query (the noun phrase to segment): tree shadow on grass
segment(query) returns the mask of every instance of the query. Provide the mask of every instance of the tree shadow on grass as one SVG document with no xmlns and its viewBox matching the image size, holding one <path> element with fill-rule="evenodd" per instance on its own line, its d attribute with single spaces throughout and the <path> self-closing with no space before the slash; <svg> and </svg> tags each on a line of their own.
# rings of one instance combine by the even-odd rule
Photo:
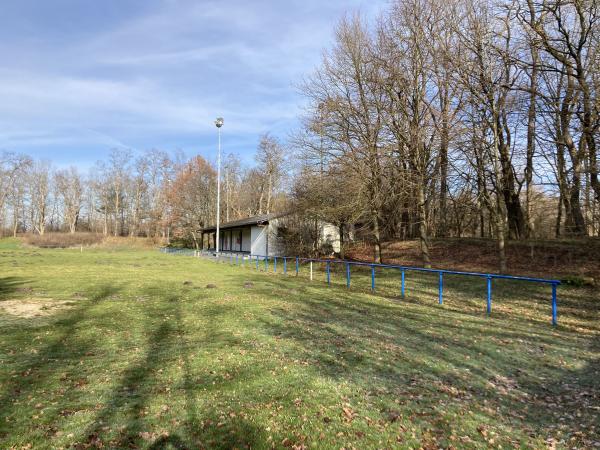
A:
<svg viewBox="0 0 600 450">
<path fill-rule="evenodd" d="M 89 350 L 94 348 L 94 341 L 75 338 L 77 328 L 87 317 L 88 309 L 101 302 L 118 291 L 117 287 L 110 285 L 103 285 L 90 294 L 89 301 L 82 302 L 79 307 L 65 311 L 59 314 L 52 326 L 59 329 L 56 335 L 51 337 L 51 341 L 35 352 L 33 357 L 30 352 L 15 352 L 12 372 L 14 376 L 5 384 L 5 388 L 0 396 L 0 427 L 0 439 L 9 436 L 15 417 L 24 414 L 23 410 L 32 408 L 27 399 L 34 398 L 39 390 L 43 392 L 51 383 L 50 378 L 58 376 L 62 373 L 65 379 L 77 378 L 77 363 Z M 20 349 L 22 344 L 28 349 L 30 343 L 30 334 L 27 329 L 23 330 L 15 329 L 12 335 L 13 345 Z M 51 433 L 51 426 L 45 431 Z M 25 340 L 25 345 L 19 342 Z"/>
<path fill-rule="evenodd" d="M 80 435 L 84 440 L 73 445 L 82 447 L 107 445 L 111 448 L 125 448 L 178 449 L 205 448 L 225 449 L 236 448 L 253 448 L 264 442 L 266 437 L 264 431 L 241 417 L 229 418 L 224 422 L 221 412 L 203 402 L 201 386 L 202 382 L 195 374 L 190 361 L 190 351 L 195 349 L 188 340 L 180 299 L 176 293 L 164 297 L 144 312 L 145 317 L 138 318 L 146 323 L 147 342 L 143 356 L 124 370 L 116 387 L 112 389 L 109 399 L 103 402 L 101 408 L 87 429 Z M 227 335 L 217 333 L 219 316 L 229 313 L 227 305 L 215 305 L 206 312 L 211 321 L 206 331 L 207 341 L 197 342 L 197 346 L 219 343 L 225 346 L 235 344 Z M 183 390 L 183 416 L 179 412 L 179 405 L 162 404 L 159 420 L 153 421 L 148 415 L 148 408 L 156 407 L 156 399 L 160 396 L 170 398 L 168 392 L 174 392 L 176 400 Z M 169 319 L 154 327 L 150 326 L 148 318 L 168 312 Z M 161 373 L 171 373 L 176 372 L 175 379 L 159 379 Z M 212 388 L 219 389 L 226 388 L 229 382 L 224 380 Z M 119 430 L 117 436 L 106 434 L 106 428 Z"/>
<path fill-rule="evenodd" d="M 439 439 L 450 436 L 452 425 L 444 412 L 451 411 L 464 414 L 465 408 L 476 413 L 483 427 L 495 427 L 499 421 L 503 429 L 512 429 L 515 433 L 503 431 L 502 438 L 512 444 L 527 444 L 530 437 L 543 440 L 556 435 L 552 431 L 557 422 L 556 411 L 567 417 L 582 417 L 581 425 L 597 421 L 597 395 L 585 411 L 574 402 L 566 401 L 567 395 L 600 390 L 600 377 L 591 375 L 598 372 L 598 360 L 578 353 L 576 348 L 588 345 L 597 356 L 599 350 L 594 337 L 564 331 L 557 333 L 549 324 L 518 320 L 501 315 L 490 321 L 471 315 L 434 306 L 410 304 L 394 305 L 382 299 L 367 298 L 359 293 L 333 288 L 324 296 L 315 290 L 293 294 L 286 279 L 262 279 L 256 291 L 267 296 L 278 290 L 290 292 L 283 299 L 283 306 L 270 309 L 271 314 L 260 319 L 265 332 L 275 336 L 295 357 L 309 360 L 319 372 L 330 378 L 353 383 L 367 392 L 378 385 L 388 392 L 402 399 L 403 414 L 425 418 L 426 426 L 435 425 Z M 578 433 L 581 442 L 590 443 L 597 431 L 572 423 L 570 432 Z M 563 359 L 589 358 L 580 374 L 561 365 Z M 564 394 L 547 396 L 548 388 L 546 380 L 554 380 L 553 387 Z M 486 442 L 485 432 L 475 430 L 470 439 Z M 441 402 L 445 407 L 443 412 L 437 408 Z"/>
<path fill-rule="evenodd" d="M 8 277 L 0 277 L 0 301 L 9 298 L 13 294 L 19 291 L 20 287 L 28 281 L 23 278 L 12 276 Z"/>
<path fill-rule="evenodd" d="M 520 281 L 495 279 L 492 283 L 492 317 L 511 320 L 529 325 L 533 323 L 544 325 L 551 323 L 551 285 Z M 434 273 L 405 272 L 405 297 L 401 297 L 401 272 L 397 269 L 376 269 L 376 290 L 371 292 L 371 273 L 369 267 L 353 267 L 352 271 L 350 294 L 372 294 L 400 302 L 409 302 L 436 306 L 438 302 L 438 275 Z M 476 317 L 483 317 L 487 315 L 487 287 L 485 278 L 454 275 L 445 275 L 443 281 L 443 296 L 445 309 Z M 600 319 L 600 296 L 593 289 L 558 286 L 558 321 L 561 326 L 573 330 L 583 327 L 598 329 L 593 324 Z M 324 273 L 315 270 L 315 280 L 311 282 L 303 273 L 299 278 L 291 277 L 308 285 L 327 286 Z M 345 288 L 345 273 L 332 273 L 332 288 Z"/>
</svg>

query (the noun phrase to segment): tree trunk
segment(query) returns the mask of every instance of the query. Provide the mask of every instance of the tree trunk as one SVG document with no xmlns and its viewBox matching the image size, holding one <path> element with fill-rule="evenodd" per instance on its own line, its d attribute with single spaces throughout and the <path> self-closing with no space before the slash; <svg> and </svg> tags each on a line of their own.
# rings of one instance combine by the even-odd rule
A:
<svg viewBox="0 0 600 450">
<path fill-rule="evenodd" d="M 528 112 L 527 135 L 527 151 L 525 172 L 526 194 L 526 205 L 527 237 L 531 237 L 534 232 L 534 224 L 532 214 L 532 191 L 533 169 L 533 159 L 535 152 L 535 143 L 536 123 L 537 109 L 536 100 L 538 81 L 538 75 L 539 57 L 536 45 L 532 43 L 530 46 L 532 59 L 532 69 L 530 79 L 529 105 Z"/>
<path fill-rule="evenodd" d="M 562 211 L 563 201 L 562 192 L 559 196 L 558 204 L 557 209 L 557 213 L 555 227 L 555 235 L 558 239 L 561 235 Z"/>
<path fill-rule="evenodd" d="M 494 214 L 495 218 L 494 222 L 497 246 L 497 251 L 499 266 L 499 273 L 506 273 L 507 269 L 507 265 L 505 249 L 505 221 L 503 208 L 501 204 L 502 200 L 498 198 L 497 212 Z"/>
<path fill-rule="evenodd" d="M 267 201 L 266 210 L 266 214 L 269 214 L 270 212 L 271 205 L 272 191 L 272 175 L 270 172 L 268 180 L 268 184 Z"/>
<path fill-rule="evenodd" d="M 442 237 L 448 237 L 447 211 L 448 178 L 448 158 L 449 136 L 448 111 L 447 100 L 446 100 L 442 109 L 442 123 L 440 141 L 440 205 L 440 222 L 438 235 Z"/>
<path fill-rule="evenodd" d="M 375 210 L 372 210 L 371 213 L 372 217 L 372 221 L 374 244 L 374 263 L 382 263 L 382 257 L 380 235 L 379 213 Z"/>
<path fill-rule="evenodd" d="M 425 207 L 425 195 L 424 180 L 421 180 L 417 188 L 417 214 L 420 248 L 423 265 L 426 269 L 431 267 L 429 249 L 428 237 L 427 235 Z"/>
<path fill-rule="evenodd" d="M 344 236 L 345 226 L 343 222 L 339 224 L 340 248 L 339 254 L 341 259 L 344 259 L 345 255 L 345 251 L 344 247 L 345 245 Z"/>
</svg>

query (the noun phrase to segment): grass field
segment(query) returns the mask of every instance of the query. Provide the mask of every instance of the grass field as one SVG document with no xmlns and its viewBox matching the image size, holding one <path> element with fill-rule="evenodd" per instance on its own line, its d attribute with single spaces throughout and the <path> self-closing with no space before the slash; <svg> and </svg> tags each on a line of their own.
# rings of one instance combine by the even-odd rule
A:
<svg viewBox="0 0 600 450">
<path fill-rule="evenodd" d="M 399 298 L 398 273 L 379 273 L 377 291 L 370 294 L 368 273 L 353 273 L 352 289 L 346 290 L 342 274 L 334 273 L 332 287 L 325 286 L 321 272 L 312 283 L 303 276 L 296 278 L 181 256 L 164 255 L 156 251 L 117 249 L 83 250 L 22 248 L 16 240 L 1 240 L 0 245 L 0 448 L 346 448 L 589 448 L 600 445 L 600 300 L 596 289 L 559 287 L 559 328 L 550 326 L 549 286 L 494 282 L 494 314 L 485 317 L 485 282 L 476 279 L 446 278 L 444 306 L 438 306 L 436 277 L 409 275 L 406 297 Z"/>
</svg>

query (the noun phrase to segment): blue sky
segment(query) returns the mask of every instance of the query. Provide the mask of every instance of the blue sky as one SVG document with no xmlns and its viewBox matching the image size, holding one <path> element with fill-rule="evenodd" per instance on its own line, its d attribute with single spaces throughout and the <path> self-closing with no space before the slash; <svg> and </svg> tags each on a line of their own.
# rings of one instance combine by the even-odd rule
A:
<svg viewBox="0 0 600 450">
<path fill-rule="evenodd" d="M 135 152 L 150 148 L 169 151 L 182 150 L 186 155 L 201 154 L 213 160 L 216 145 L 215 116 L 222 115 L 225 119 L 223 134 L 224 151 L 237 153 L 250 163 L 260 134 L 269 132 L 285 140 L 302 110 L 302 99 L 295 86 L 319 64 L 323 50 L 332 45 L 333 26 L 344 13 L 358 11 L 372 19 L 385 5 L 385 1 L 344 0 L 263 1 L 117 0 L 3 0 L 0 24 L 0 150 L 23 152 L 40 159 L 52 160 L 58 166 L 75 165 L 85 169 L 106 156 L 111 148 L 131 148 Z"/>
</svg>

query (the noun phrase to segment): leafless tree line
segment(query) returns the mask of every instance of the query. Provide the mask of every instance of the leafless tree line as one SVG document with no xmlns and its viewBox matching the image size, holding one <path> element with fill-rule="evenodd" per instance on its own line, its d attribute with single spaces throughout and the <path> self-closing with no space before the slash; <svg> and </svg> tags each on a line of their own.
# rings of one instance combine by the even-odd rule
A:
<svg viewBox="0 0 600 450">
<path fill-rule="evenodd" d="M 375 261 L 381 261 L 381 244 L 384 239 L 418 237 L 424 266 L 430 265 L 430 237 L 479 236 L 496 240 L 500 270 L 506 270 L 505 240 L 568 235 L 573 237 L 600 234 L 600 183 L 598 179 L 598 143 L 600 136 L 600 49 L 599 6 L 595 0 L 499 0 L 397 0 L 372 25 L 357 15 L 344 18 L 336 29 L 334 48 L 324 54 L 321 65 L 300 87 L 310 105 L 294 141 L 304 159 L 294 190 L 295 205 L 320 218 L 338 224 L 344 235 L 352 224 L 363 224 L 375 245 Z"/>
<path fill-rule="evenodd" d="M 85 176 L 75 168 L 55 170 L 50 162 L 35 161 L 28 156 L 5 152 L 0 154 L 0 234 L 7 235 L 29 232 L 42 235 L 48 231 L 61 231 L 65 232 L 88 231 L 116 236 L 141 236 L 169 239 L 173 236 L 194 241 L 197 230 L 215 222 L 216 171 L 212 164 L 199 156 L 187 161 L 179 155 L 172 157 L 164 151 L 150 150 L 135 158 L 131 151 L 119 149 L 111 151 L 108 160 L 99 162 Z M 222 202 L 222 221 L 233 220 L 257 214 L 268 213 L 281 206 L 285 159 L 284 148 L 275 138 L 265 135 L 259 143 L 255 166 L 245 168 L 238 156 L 230 155 L 225 159 Z"/>
</svg>

